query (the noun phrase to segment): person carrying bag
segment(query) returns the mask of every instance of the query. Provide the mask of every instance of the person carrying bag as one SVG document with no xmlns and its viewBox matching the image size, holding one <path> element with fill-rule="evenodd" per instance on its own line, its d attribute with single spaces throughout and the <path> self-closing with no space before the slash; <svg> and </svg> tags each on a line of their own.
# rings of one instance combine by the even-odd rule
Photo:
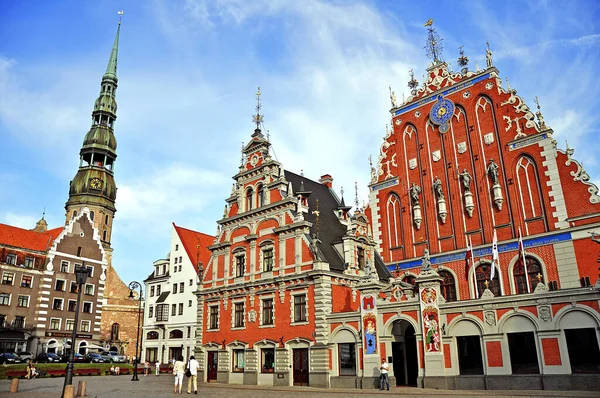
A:
<svg viewBox="0 0 600 398">
<path fill-rule="evenodd" d="M 194 394 L 198 394 L 197 383 L 197 374 L 199 366 L 198 362 L 192 354 L 189 361 L 187 366 L 186 375 L 188 378 L 187 389 L 187 393 L 190 394 L 192 389 L 193 384 Z"/>
</svg>

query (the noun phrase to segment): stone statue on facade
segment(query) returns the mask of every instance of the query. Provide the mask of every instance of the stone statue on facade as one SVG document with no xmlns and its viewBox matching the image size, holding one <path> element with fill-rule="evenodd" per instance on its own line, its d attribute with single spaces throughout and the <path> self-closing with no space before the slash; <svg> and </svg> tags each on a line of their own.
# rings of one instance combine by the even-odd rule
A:
<svg viewBox="0 0 600 398">
<path fill-rule="evenodd" d="M 465 192 L 470 192 L 470 185 L 472 180 L 472 176 L 469 173 L 466 168 L 465 168 L 462 173 L 459 173 L 459 178 L 461 181 Z"/>
<path fill-rule="evenodd" d="M 442 183 L 440 179 L 436 176 L 434 180 L 433 185 L 434 191 L 437 197 L 438 201 L 444 199 L 444 194 L 442 188 Z"/>
<path fill-rule="evenodd" d="M 315 261 L 321 261 L 318 245 L 322 242 L 318 239 L 317 235 L 313 233 L 311 236 L 312 237 L 311 250 L 312 251 L 315 258 Z"/>
<path fill-rule="evenodd" d="M 488 68 L 492 67 L 493 66 L 493 62 L 492 58 L 493 54 L 489 47 L 489 42 L 486 42 L 487 46 L 486 51 L 486 63 Z"/>
<path fill-rule="evenodd" d="M 498 184 L 498 166 L 494 161 L 493 159 L 490 159 L 488 165 L 486 169 L 486 174 L 491 177 L 492 182 L 494 185 Z"/>
<path fill-rule="evenodd" d="M 419 196 L 421 192 L 421 188 L 417 185 L 414 183 L 412 183 L 411 188 L 410 186 L 409 192 L 413 205 L 419 205 Z"/>
</svg>

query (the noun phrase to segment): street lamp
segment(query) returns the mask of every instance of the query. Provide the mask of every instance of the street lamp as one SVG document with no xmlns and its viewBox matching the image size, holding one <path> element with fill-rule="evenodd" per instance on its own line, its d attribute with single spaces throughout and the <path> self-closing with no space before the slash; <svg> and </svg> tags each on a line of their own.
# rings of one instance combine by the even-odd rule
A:
<svg viewBox="0 0 600 398">
<path fill-rule="evenodd" d="M 139 289 L 138 302 L 138 321 L 136 337 L 136 345 L 134 365 L 133 376 L 131 381 L 139 381 L 137 373 L 137 365 L 139 362 L 140 355 L 138 349 L 141 349 L 140 344 L 140 319 L 141 313 L 142 291 L 142 285 L 138 282 L 134 281 L 129 284 L 130 293 L 129 296 L 130 300 L 134 298 L 134 290 Z"/>
<path fill-rule="evenodd" d="M 66 386 L 72 384 L 73 372 L 74 367 L 73 363 L 74 357 L 74 352 L 76 336 L 78 324 L 79 312 L 82 287 L 86 282 L 90 274 L 90 270 L 84 265 L 76 265 L 75 268 L 76 284 L 78 284 L 74 323 L 72 333 L 71 346 L 68 363 L 67 363 L 65 379 L 63 387 L 63 391 L 61 397 L 64 397 L 64 393 Z"/>
</svg>

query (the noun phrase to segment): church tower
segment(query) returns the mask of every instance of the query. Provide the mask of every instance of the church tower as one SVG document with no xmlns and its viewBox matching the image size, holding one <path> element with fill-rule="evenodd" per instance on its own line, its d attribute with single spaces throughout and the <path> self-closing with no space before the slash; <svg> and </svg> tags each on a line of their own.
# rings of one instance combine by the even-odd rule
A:
<svg viewBox="0 0 600 398">
<path fill-rule="evenodd" d="M 107 68 L 101 82 L 101 91 L 95 103 L 92 115 L 92 125 L 85 137 L 80 152 L 80 163 L 78 171 L 70 183 L 69 198 L 65 206 L 66 212 L 66 223 L 79 214 L 83 207 L 88 207 L 92 218 L 105 248 L 110 247 L 113 218 L 116 211 L 115 204 L 117 188 L 114 179 L 114 164 L 117 156 L 116 151 L 117 145 L 113 130 L 116 117 L 117 106 L 115 96 L 118 81 L 117 74 L 117 65 L 118 45 L 121 21 L 120 20 Z"/>
</svg>

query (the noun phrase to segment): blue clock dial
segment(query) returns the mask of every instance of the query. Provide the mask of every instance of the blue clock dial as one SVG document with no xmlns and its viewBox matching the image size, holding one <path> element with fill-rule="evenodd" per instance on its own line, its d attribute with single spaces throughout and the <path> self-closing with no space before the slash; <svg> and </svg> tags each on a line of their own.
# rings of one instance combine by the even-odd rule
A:
<svg viewBox="0 0 600 398">
<path fill-rule="evenodd" d="M 452 101 L 445 99 L 439 99 L 433 106 L 430 111 L 430 119 L 434 124 L 438 125 L 442 125 L 449 122 L 454 112 L 455 107 Z"/>
</svg>

